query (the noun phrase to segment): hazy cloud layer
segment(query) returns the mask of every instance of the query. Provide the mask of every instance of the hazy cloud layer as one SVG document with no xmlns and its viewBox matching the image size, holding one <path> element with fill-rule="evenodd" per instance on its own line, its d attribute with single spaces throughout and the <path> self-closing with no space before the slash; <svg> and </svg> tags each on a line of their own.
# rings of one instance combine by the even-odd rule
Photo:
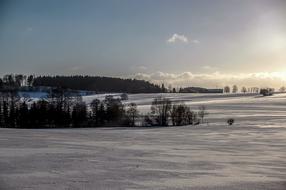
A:
<svg viewBox="0 0 286 190">
<path fill-rule="evenodd" d="M 172 43 L 179 42 L 188 43 L 189 41 L 187 37 L 183 35 L 181 35 L 174 33 L 176 34 L 171 35 L 173 36 L 171 37 L 167 40 L 168 43 Z"/>
<path fill-rule="evenodd" d="M 273 87 L 278 88 L 286 84 L 286 73 L 273 72 L 271 73 L 260 73 L 238 74 L 237 75 L 218 73 L 220 72 L 215 72 L 211 74 L 194 74 L 190 72 L 185 72 L 178 74 L 167 73 L 161 72 L 156 72 L 149 74 L 143 73 L 139 73 L 135 74 L 134 78 L 147 80 L 158 84 L 162 83 L 169 84 L 173 85 L 175 87 L 196 86 L 207 87 L 211 88 L 222 87 L 226 85 L 233 85 L 235 84 L 240 86 L 253 87 Z"/>
<path fill-rule="evenodd" d="M 174 34 L 168 39 L 167 38 L 167 43 L 175 43 L 179 42 L 184 43 L 190 43 L 199 44 L 200 42 L 199 40 L 193 39 L 195 40 L 189 39 L 184 35 L 181 35 L 176 33 Z"/>
</svg>

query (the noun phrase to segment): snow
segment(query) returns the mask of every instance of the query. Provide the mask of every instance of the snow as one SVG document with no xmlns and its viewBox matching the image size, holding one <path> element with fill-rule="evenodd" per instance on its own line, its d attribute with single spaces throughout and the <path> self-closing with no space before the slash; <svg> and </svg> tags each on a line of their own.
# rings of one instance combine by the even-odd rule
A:
<svg viewBox="0 0 286 190">
<path fill-rule="evenodd" d="M 177 102 L 183 100 L 195 110 L 200 105 L 205 105 L 210 113 L 207 117 L 208 124 L 197 126 L 145 128 L 99 128 L 77 129 L 0 129 L 0 189 L 44 189 L 130 189 L 190 189 L 207 190 L 214 189 L 237 190 L 252 189 L 263 190 L 286 190 L 286 94 L 279 94 L 267 97 L 249 94 L 245 95 L 185 94 L 163 94 Z M 138 94 L 129 96 L 129 100 L 124 103 L 136 101 L 141 112 L 147 111 L 153 98 L 159 94 Z M 235 118 L 234 126 L 226 126 L 226 119 L 230 117 Z M 87 96 L 83 100 L 90 100 L 95 96 Z"/>
<path fill-rule="evenodd" d="M 283 125 L 286 121 L 286 94 L 283 93 L 265 97 L 257 94 L 196 94 L 192 93 L 180 94 L 166 93 L 164 94 L 129 94 L 129 100 L 122 102 L 125 104 L 132 102 L 136 103 L 140 114 L 145 114 L 149 112 L 151 104 L 154 98 L 161 96 L 169 98 L 175 103 L 184 103 L 190 106 L 192 110 L 196 111 L 200 105 L 205 105 L 208 113 L 207 119 L 209 123 L 214 123 L 225 124 L 228 118 L 234 118 L 236 125 L 252 125 L 260 127 L 268 126 L 269 125 L 274 127 Z M 102 94 L 100 95 L 84 96 L 83 99 L 86 103 L 90 103 L 93 99 L 97 98 L 103 100 L 106 94 Z M 111 94 L 118 98 L 120 94 Z"/>
</svg>

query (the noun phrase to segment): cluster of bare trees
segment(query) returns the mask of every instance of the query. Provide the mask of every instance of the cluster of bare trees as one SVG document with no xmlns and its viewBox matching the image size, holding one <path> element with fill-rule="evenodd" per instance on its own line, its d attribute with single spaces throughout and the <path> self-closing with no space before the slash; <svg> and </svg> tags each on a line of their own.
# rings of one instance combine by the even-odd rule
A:
<svg viewBox="0 0 286 190">
<path fill-rule="evenodd" d="M 61 92 L 54 94 L 46 100 L 43 99 L 35 102 L 28 102 L 27 99 L 18 97 L 16 91 L 2 92 L 0 98 L 0 127 L 23 128 L 38 128 L 45 127 L 49 128 L 58 127 L 88 127 L 110 125 L 120 126 L 121 125 L 128 126 L 135 125 L 135 120 L 137 112 L 136 105 L 132 104 L 125 106 L 122 103 L 120 99 L 117 99 L 111 96 L 108 96 L 102 101 L 96 99 L 89 105 L 82 101 L 81 96 L 75 97 L 67 96 L 66 94 Z"/>
<path fill-rule="evenodd" d="M 257 87 L 253 87 L 247 88 L 244 86 L 241 87 L 240 92 L 238 86 L 236 85 L 231 86 L 233 87 L 227 86 L 225 86 L 223 90 L 225 94 L 226 93 L 240 93 L 238 92 L 245 93 L 259 93 L 259 88 Z"/>
<path fill-rule="evenodd" d="M 159 97 L 154 99 L 151 106 L 151 113 L 145 116 L 144 125 L 149 126 L 167 126 L 171 123 L 173 126 L 192 125 L 197 125 L 204 122 L 204 119 L 207 114 L 205 106 L 201 106 L 199 107 L 199 111 L 195 112 L 196 111 L 192 111 L 190 107 L 183 103 L 175 104 L 173 104 L 171 100 L 167 98 Z"/>
<path fill-rule="evenodd" d="M 17 74 L 7 74 L 6 76 L 5 74 L 3 78 L 0 78 L 0 89 L 6 88 L 11 89 L 11 88 L 15 89 L 20 87 L 23 86 L 31 86 L 33 85 L 34 77 L 33 75 L 25 76 L 27 75 Z"/>
<path fill-rule="evenodd" d="M 151 113 L 144 117 L 139 117 L 136 103 L 123 104 L 121 98 L 115 98 L 112 96 L 106 96 L 104 100 L 94 99 L 88 106 L 82 99 L 80 95 L 76 97 L 65 94 L 64 91 L 56 91 L 46 100 L 43 99 L 38 101 L 30 102 L 25 98 L 21 98 L 17 95 L 17 91 L 10 91 L 0 93 L 0 127 L 23 128 L 44 128 L 67 127 L 86 127 L 109 126 L 137 126 L 139 122 L 144 126 L 167 126 L 171 124 L 175 126 L 186 125 L 196 125 L 204 122 L 204 119 L 207 114 L 205 107 L 201 106 L 197 112 L 191 110 L 190 107 L 182 103 L 178 104 L 173 104 L 170 99 L 160 97 L 153 100 L 151 108 Z"/>
<path fill-rule="evenodd" d="M 258 93 L 263 89 L 261 89 L 257 87 L 251 87 L 247 88 L 244 86 L 241 87 L 240 92 L 238 86 L 236 85 L 231 86 L 233 87 L 227 86 L 226 85 L 223 89 L 223 92 L 226 93 L 240 93 L 238 92 L 245 93 Z M 279 88 L 279 92 L 286 92 L 286 87 L 283 86 Z"/>
</svg>

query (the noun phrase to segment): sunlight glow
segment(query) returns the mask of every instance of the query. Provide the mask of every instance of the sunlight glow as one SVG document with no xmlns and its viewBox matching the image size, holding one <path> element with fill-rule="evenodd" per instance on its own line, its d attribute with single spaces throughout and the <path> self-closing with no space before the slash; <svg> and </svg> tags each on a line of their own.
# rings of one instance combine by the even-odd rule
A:
<svg viewBox="0 0 286 190">
<path fill-rule="evenodd" d="M 270 49 L 275 51 L 284 49 L 286 48 L 286 38 L 284 37 L 279 36 L 272 38 L 269 42 L 269 47 Z"/>
</svg>

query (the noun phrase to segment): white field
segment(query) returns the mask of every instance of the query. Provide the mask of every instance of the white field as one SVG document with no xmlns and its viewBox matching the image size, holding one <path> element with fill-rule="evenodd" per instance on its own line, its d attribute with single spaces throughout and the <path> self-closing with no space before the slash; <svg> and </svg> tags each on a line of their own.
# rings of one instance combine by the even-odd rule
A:
<svg viewBox="0 0 286 190">
<path fill-rule="evenodd" d="M 46 190 L 54 189 L 59 190 L 72 189 L 190 189 L 207 190 L 211 189 L 240 190 L 248 189 L 267 190 L 286 190 L 286 94 L 279 94 L 268 97 L 262 97 L 254 95 L 175 94 L 166 94 L 175 101 L 184 101 L 194 109 L 201 105 L 206 105 L 209 113 L 207 117 L 208 124 L 197 126 L 154 128 L 123 128 L 69 129 L 0 129 L 0 189 L 36 189 Z M 150 94 L 129 95 L 129 102 L 135 102 L 142 113 L 148 112 L 152 99 L 158 95 Z M 235 119 L 234 125 L 230 127 L 226 125 L 226 119 L 231 117 Z M 88 102 L 95 96 L 83 98 Z"/>
</svg>

